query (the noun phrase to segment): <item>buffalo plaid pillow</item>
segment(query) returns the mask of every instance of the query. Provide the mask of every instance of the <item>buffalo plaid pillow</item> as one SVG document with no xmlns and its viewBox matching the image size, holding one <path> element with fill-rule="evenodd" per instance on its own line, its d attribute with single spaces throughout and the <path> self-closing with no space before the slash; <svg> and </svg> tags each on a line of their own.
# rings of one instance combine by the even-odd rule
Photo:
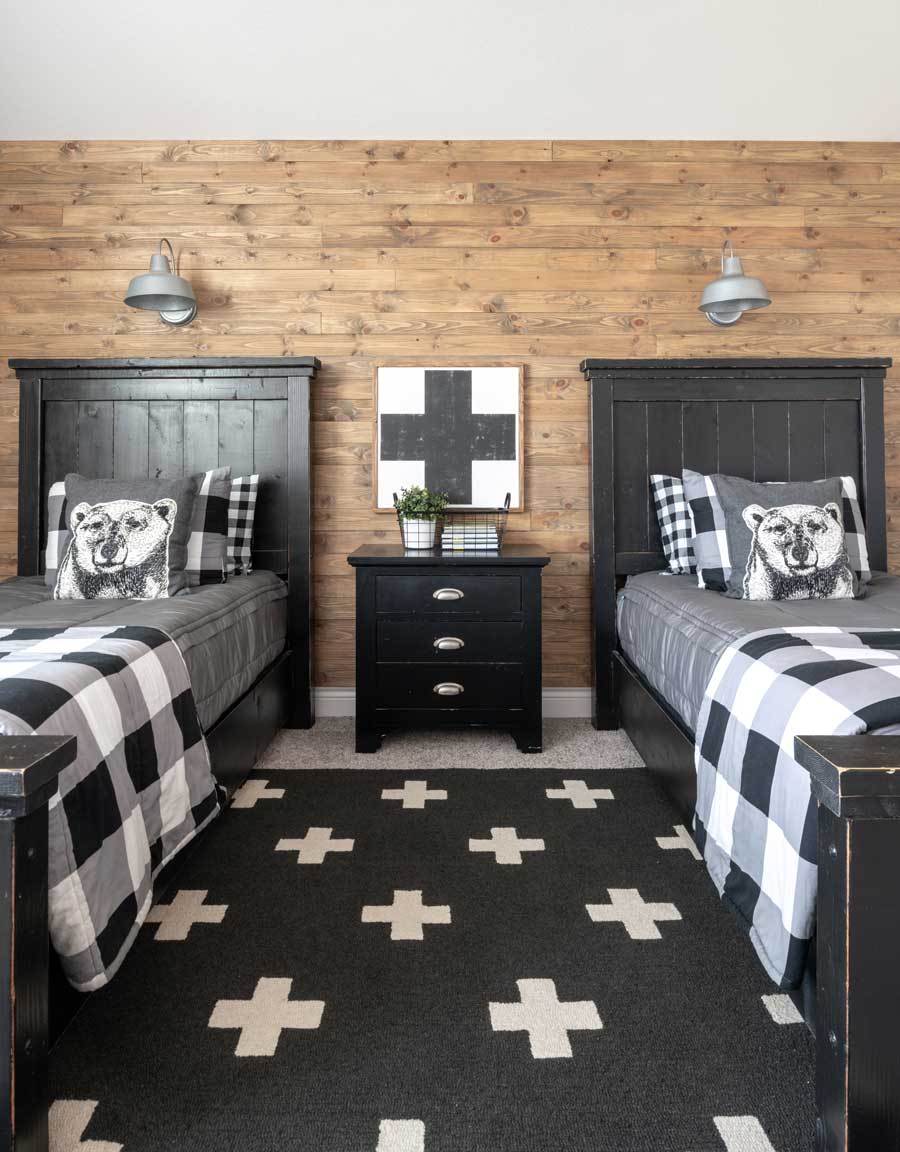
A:
<svg viewBox="0 0 900 1152">
<path fill-rule="evenodd" d="M 66 518 L 66 493 L 64 480 L 51 484 L 48 494 L 48 533 L 44 560 L 45 574 L 45 584 L 51 588 L 55 588 L 59 565 L 68 546 L 68 530 Z"/>
<path fill-rule="evenodd" d="M 692 524 L 692 544 L 699 587 L 722 592 L 726 591 L 731 568 L 727 539 L 725 514 L 715 489 L 713 476 L 700 474 L 686 469 L 681 473 L 685 497 L 688 503 Z"/>
<path fill-rule="evenodd" d="M 685 497 L 684 488 L 680 478 L 659 474 L 651 474 L 650 483 L 655 505 L 663 550 L 668 562 L 668 571 L 674 574 L 692 574 L 696 569 L 693 550 L 691 545 L 692 525 L 689 506 Z"/>
<path fill-rule="evenodd" d="M 227 568 L 229 574 L 246 574 L 252 571 L 252 543 L 255 508 L 259 478 L 258 474 L 232 478 L 228 510 Z"/>
<path fill-rule="evenodd" d="M 185 569 L 190 586 L 225 582 L 228 535 L 228 512 L 231 481 L 231 469 L 229 465 L 197 475 L 197 494 L 193 510 L 187 548 L 187 561 Z"/>
<path fill-rule="evenodd" d="M 868 555 L 864 522 L 854 479 L 848 476 L 841 476 L 842 503 L 845 538 L 845 545 L 850 565 L 861 583 L 868 583 L 872 578 Z"/>
<path fill-rule="evenodd" d="M 725 592 L 731 573 L 731 567 L 727 543 L 725 514 L 715 488 L 714 477 L 684 470 L 682 474 L 683 485 L 693 524 L 692 545 L 697 566 L 698 586 Z M 868 583 L 872 577 L 868 556 L 864 522 L 854 478 L 842 475 L 841 482 L 843 522 L 846 548 L 850 566 L 861 584 Z M 779 482 L 771 482 L 774 488 Z"/>
</svg>

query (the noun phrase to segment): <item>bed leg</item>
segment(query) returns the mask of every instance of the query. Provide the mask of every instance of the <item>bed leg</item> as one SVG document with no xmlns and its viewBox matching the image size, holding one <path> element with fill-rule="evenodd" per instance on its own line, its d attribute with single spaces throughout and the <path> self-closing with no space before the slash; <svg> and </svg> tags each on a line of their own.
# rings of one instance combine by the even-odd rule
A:
<svg viewBox="0 0 900 1152">
<path fill-rule="evenodd" d="M 870 1149 L 900 1149 L 900 1045 L 897 1041 L 897 1022 L 900 1017 L 900 916 L 900 738 L 871 736 L 798 739 L 795 756 L 810 772 L 814 794 L 818 802 L 818 878 L 816 1036 L 817 1149 L 821 1152 L 866 1152 Z"/>
<path fill-rule="evenodd" d="M 48 1145 L 48 1100 L 47 1073 L 48 1047 L 48 801 L 55 791 L 58 773 L 74 759 L 76 744 L 74 737 L 0 737 L 0 1002 L 0 1024 L 7 1039 L 0 1056 L 0 1149 L 16 1152 L 46 1152 Z"/>
<path fill-rule="evenodd" d="M 289 700 L 285 727 L 307 729 L 313 726 L 315 720 L 309 663 L 308 658 L 295 651 L 290 654 L 291 678 Z"/>
</svg>

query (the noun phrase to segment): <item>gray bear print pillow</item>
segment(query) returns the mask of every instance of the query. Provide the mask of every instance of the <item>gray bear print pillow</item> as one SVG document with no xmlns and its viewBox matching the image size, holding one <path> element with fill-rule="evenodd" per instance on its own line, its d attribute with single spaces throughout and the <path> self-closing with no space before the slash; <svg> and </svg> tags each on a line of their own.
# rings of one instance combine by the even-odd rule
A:
<svg viewBox="0 0 900 1152">
<path fill-rule="evenodd" d="M 66 479 L 70 541 L 60 565 L 54 592 L 54 599 L 153 599 L 171 596 L 188 585 L 184 571 L 191 516 L 197 485 L 191 477 L 178 480 L 89 480 L 71 473 Z"/>
<path fill-rule="evenodd" d="M 855 593 L 854 579 L 845 548 L 841 506 L 833 501 L 822 507 L 804 504 L 790 504 L 767 509 L 755 504 L 743 509 L 743 520 L 753 536 L 742 584 L 743 598 L 751 600 L 778 600 L 852 598 Z"/>
<path fill-rule="evenodd" d="M 842 513 L 840 479 L 813 482 L 797 481 L 775 486 L 719 475 L 713 479 L 725 517 L 728 548 L 732 563 L 726 594 L 731 597 L 758 600 L 780 600 L 850 598 L 858 594 L 858 585 L 847 556 Z"/>
</svg>

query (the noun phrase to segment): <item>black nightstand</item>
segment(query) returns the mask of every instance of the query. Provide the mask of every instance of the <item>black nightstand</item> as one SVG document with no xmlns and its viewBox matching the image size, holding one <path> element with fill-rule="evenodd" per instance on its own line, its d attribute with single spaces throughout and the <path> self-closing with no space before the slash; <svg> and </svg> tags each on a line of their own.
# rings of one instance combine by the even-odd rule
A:
<svg viewBox="0 0 900 1152">
<path fill-rule="evenodd" d="M 399 544 L 363 546 L 347 558 L 356 571 L 356 752 L 376 752 L 386 731 L 412 727 L 446 728 L 482 725 L 507 728 L 522 752 L 542 751 L 541 656 L 541 573 L 550 557 L 531 545 L 510 545 L 498 553 L 407 552 Z"/>
</svg>

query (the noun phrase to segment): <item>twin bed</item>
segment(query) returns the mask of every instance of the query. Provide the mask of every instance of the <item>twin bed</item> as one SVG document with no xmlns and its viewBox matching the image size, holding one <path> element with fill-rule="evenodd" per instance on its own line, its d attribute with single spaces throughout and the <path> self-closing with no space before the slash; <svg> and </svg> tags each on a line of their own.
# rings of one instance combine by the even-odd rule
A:
<svg viewBox="0 0 900 1152">
<path fill-rule="evenodd" d="M 0 1061 L 0 1140 L 11 1146 L 46 1152 L 48 1003 L 64 1017 L 72 1006 L 48 947 L 48 805 L 66 809 L 63 825 L 51 810 L 52 854 L 49 879 L 72 872 L 74 936 L 88 939 L 87 952 L 63 954 L 66 973 L 77 987 L 98 987 L 116 970 L 151 896 L 150 875 L 214 816 L 218 801 L 236 789 L 280 727 L 312 724 L 310 562 L 309 399 L 318 360 L 302 359 L 12 361 L 20 379 L 19 576 L 0 584 L 1 655 L 25 670 L 25 681 L 7 681 L 5 732 L 48 731 L 29 721 L 44 694 L 81 732 L 78 742 L 66 733 L 0 737 L 0 1019 L 9 1041 L 7 1058 Z M 69 473 L 125 480 L 190 476 L 228 464 L 233 476 L 259 474 L 251 572 L 155 601 L 54 600 L 42 576 L 50 487 Z M 100 674 L 92 685 L 61 666 L 30 670 L 34 643 Z M 144 649 L 154 654 L 138 690 L 114 680 L 124 659 L 127 679 L 130 644 L 138 664 Z M 57 882 L 49 901 L 58 938 L 60 921 Z M 102 935 L 108 910 L 114 946 L 105 949 Z M 102 732 L 109 711 L 114 711 L 110 735 Z M 67 847 L 68 863 L 59 859 L 59 844 Z"/>
<path fill-rule="evenodd" d="M 884 360 L 587 361 L 581 366 L 590 385 L 592 484 L 591 540 L 595 727 L 624 728 L 691 828 L 698 796 L 694 741 L 704 718 L 704 695 L 722 656 L 750 634 L 772 629 L 833 628 L 849 634 L 900 629 L 900 578 L 883 574 L 887 568 L 883 407 Z M 803 736 L 791 741 L 793 759 L 810 776 L 813 868 L 818 864 L 817 928 L 801 984 L 792 994 L 817 1035 L 817 1149 L 900 1148 L 900 1051 L 894 1030 L 900 1014 L 900 752 L 896 723 L 874 725 L 866 735 Z M 681 475 L 683 467 L 703 474 L 725 473 L 759 481 L 817 480 L 829 476 L 851 476 L 860 494 L 873 577 L 864 600 L 748 602 L 698 588 L 696 576 L 668 575 L 651 496 L 650 474 Z M 747 753 L 741 768 L 752 789 L 755 757 Z M 900 699 L 883 712 L 900 714 Z M 887 635 L 884 647 L 900 647 Z"/>
</svg>

